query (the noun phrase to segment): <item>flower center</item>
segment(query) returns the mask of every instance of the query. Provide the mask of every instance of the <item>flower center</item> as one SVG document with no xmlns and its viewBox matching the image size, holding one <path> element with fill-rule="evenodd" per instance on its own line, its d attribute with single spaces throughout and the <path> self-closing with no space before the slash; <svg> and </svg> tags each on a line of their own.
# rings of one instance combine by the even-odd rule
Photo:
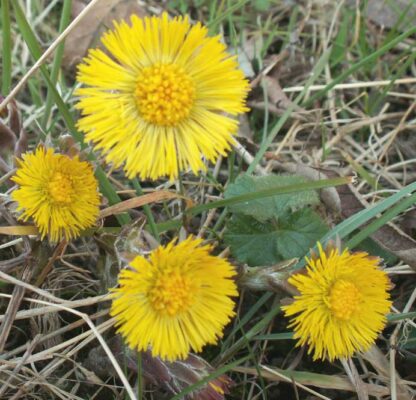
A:
<svg viewBox="0 0 416 400">
<path fill-rule="evenodd" d="M 137 82 L 135 93 L 137 107 L 140 114 L 145 120 L 153 124 L 161 126 L 175 126 L 188 116 L 194 103 L 195 91 L 194 84 L 190 78 L 183 69 L 173 64 L 156 64 L 142 70 Z"/>
<path fill-rule="evenodd" d="M 52 177 L 52 178 L 48 184 L 49 195 L 54 203 L 61 205 L 67 205 L 71 203 L 73 198 L 74 192 L 73 183 L 71 177 L 67 175 L 60 172 L 55 172 Z"/>
<path fill-rule="evenodd" d="M 361 295 L 359 291 L 356 286 L 352 283 L 348 281 L 342 279 L 335 282 L 330 291 L 329 298 L 329 306 L 334 316 L 341 320 L 349 320 L 354 312 L 358 307 L 361 300 Z"/>
<path fill-rule="evenodd" d="M 171 271 L 167 271 L 158 275 L 151 289 L 149 290 L 148 295 L 149 300 L 153 308 L 157 311 L 165 315 L 174 316 L 189 309 L 194 300 L 196 289 L 196 285 L 192 282 L 190 278 Z"/>
</svg>

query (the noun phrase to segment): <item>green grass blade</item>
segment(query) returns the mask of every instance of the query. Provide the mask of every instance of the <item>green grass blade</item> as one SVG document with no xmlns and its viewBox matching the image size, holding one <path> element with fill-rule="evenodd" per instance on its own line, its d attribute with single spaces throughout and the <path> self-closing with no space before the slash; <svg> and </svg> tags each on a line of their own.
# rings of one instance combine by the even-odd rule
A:
<svg viewBox="0 0 416 400">
<path fill-rule="evenodd" d="M 246 4 L 250 2 L 250 0 L 239 0 L 230 7 L 229 7 L 222 13 L 215 18 L 211 20 L 208 24 L 209 32 L 212 34 L 217 32 L 217 26 L 225 19 L 231 14 Z"/>
<path fill-rule="evenodd" d="M 226 199 L 214 201 L 210 203 L 200 205 L 189 208 L 186 212 L 192 215 L 198 214 L 204 211 L 215 208 L 224 207 L 240 203 L 267 197 L 274 196 L 281 194 L 295 193 L 298 192 L 342 185 L 349 183 L 352 180 L 348 177 L 342 177 L 340 178 L 335 178 L 290 185 L 282 187 L 282 186 L 245 194 Z"/>
<path fill-rule="evenodd" d="M 416 312 L 407 312 L 409 313 L 390 314 L 387 316 L 387 320 L 390 322 L 394 322 L 403 320 L 407 319 L 411 319 L 416 318 Z"/>
<path fill-rule="evenodd" d="M 3 96 L 5 96 L 9 93 L 11 88 L 12 68 L 12 54 L 11 31 L 9 2 L 10 0 L 1 0 L 2 10 L 2 51 L 2 88 L 1 88 Z"/>
<path fill-rule="evenodd" d="M 281 332 L 283 333 L 267 334 L 255 336 L 252 340 L 276 341 L 283 340 L 293 340 L 294 336 L 293 332 Z"/>
<path fill-rule="evenodd" d="M 318 241 L 323 245 L 331 239 L 338 237 L 342 239 L 360 227 L 379 214 L 392 207 L 404 197 L 409 195 L 416 191 L 416 182 L 407 186 L 388 198 L 381 201 L 369 208 L 363 210 L 353 215 L 338 225 L 322 238 Z M 305 265 L 305 260 L 300 260 L 293 270 L 297 270 L 301 268 Z M 317 250 L 316 245 L 313 250 Z"/>
<path fill-rule="evenodd" d="M 50 79 L 53 85 L 56 85 L 58 78 L 64 52 L 65 41 L 62 41 L 56 49 L 51 72 Z M 71 19 L 71 14 L 72 0 L 64 0 L 62 8 L 59 30 L 59 34 L 64 31 L 68 25 Z M 48 91 L 45 105 L 45 109 L 41 123 L 41 126 L 46 130 L 54 100 L 54 96 L 49 89 Z"/>
<path fill-rule="evenodd" d="M 404 197 L 410 194 L 416 190 L 416 182 L 407 186 L 388 198 L 381 201 L 369 208 L 360 211 L 338 225 L 331 231 L 321 239 L 321 243 L 326 243 L 328 240 L 333 239 L 338 236 L 342 239 L 366 223 L 370 220 L 394 205 Z"/>
<path fill-rule="evenodd" d="M 160 243 L 160 238 L 158 228 L 153 216 L 150 206 L 147 204 L 142 207 L 144 212 L 146 216 L 148 225 L 149 225 L 150 231 L 156 240 Z M 144 194 L 141 186 L 137 178 L 133 178 L 135 179 L 132 179 L 133 187 L 135 188 L 137 195 L 139 195 L 140 196 Z"/>
<path fill-rule="evenodd" d="M 381 56 L 401 42 L 408 37 L 416 33 L 416 27 L 413 27 L 395 38 L 388 43 L 369 55 L 365 57 L 358 62 L 354 64 L 348 69 L 342 73 L 336 78 L 331 81 L 325 88 L 319 91 L 314 95 L 310 98 L 307 101 L 303 106 L 306 107 L 314 103 L 315 101 L 323 96 L 336 85 L 342 82 L 349 76 L 362 67 L 370 63 L 373 63 L 377 58 Z"/>
<path fill-rule="evenodd" d="M 227 361 L 235 355 L 239 350 L 245 346 L 247 342 L 251 340 L 263 330 L 273 319 L 281 310 L 280 306 L 275 306 L 257 323 L 242 337 L 241 337 L 232 345 L 221 353 L 218 361 L 222 363 Z"/>
<path fill-rule="evenodd" d="M 380 217 L 367 226 L 358 233 L 346 243 L 346 247 L 352 249 L 362 242 L 362 241 L 375 232 L 384 225 L 390 221 L 400 213 L 407 209 L 416 203 L 416 193 L 398 203 L 387 211 Z"/>
<path fill-rule="evenodd" d="M 85 143 L 83 141 L 83 136 L 77 129 L 73 118 L 69 110 L 51 80 L 48 70 L 44 64 L 40 68 L 43 77 L 63 119 L 72 136 L 80 143 L 82 149 L 86 147 Z M 36 60 L 40 58 L 42 53 L 41 48 L 18 2 L 14 2 L 12 3 L 15 13 L 16 21 L 23 38 L 28 46 L 30 53 Z M 95 173 L 99 182 L 100 188 L 103 194 L 108 200 L 111 206 L 121 201 L 120 197 L 118 195 L 100 166 L 97 166 Z M 127 213 L 116 216 L 121 225 L 127 224 L 132 220 Z M 91 154 L 89 158 L 92 162 L 96 158 Z"/>
<path fill-rule="evenodd" d="M 228 347 L 232 339 L 237 332 L 241 331 L 246 324 L 254 317 L 259 310 L 271 297 L 273 293 L 267 292 L 252 306 L 238 322 L 233 328 L 232 330 L 225 340 L 223 341 L 222 348 Z"/>
</svg>

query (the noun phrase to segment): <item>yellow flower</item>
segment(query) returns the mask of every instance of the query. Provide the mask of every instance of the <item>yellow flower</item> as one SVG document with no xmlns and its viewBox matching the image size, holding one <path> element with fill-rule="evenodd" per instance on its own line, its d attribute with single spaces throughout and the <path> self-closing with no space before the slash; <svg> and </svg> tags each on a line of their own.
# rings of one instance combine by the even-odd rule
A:
<svg viewBox="0 0 416 400">
<path fill-rule="evenodd" d="M 151 347 L 152 355 L 171 361 L 186 358 L 191 349 L 199 353 L 205 344 L 215 344 L 222 333 L 224 327 L 233 315 L 234 301 L 229 297 L 238 295 L 235 282 L 231 278 L 236 274 L 234 268 L 225 260 L 209 254 L 211 246 L 200 246 L 202 240 L 191 237 L 179 244 L 172 241 L 166 247 L 160 246 L 151 253 L 148 259 L 137 255 L 128 268 L 121 271 L 119 277 L 119 287 L 114 290 L 111 315 L 116 317 L 118 329 L 130 347 L 141 351 Z"/>
<path fill-rule="evenodd" d="M 170 20 L 165 12 L 161 17 L 140 19 L 136 16 L 131 16 L 131 27 L 125 22 L 115 23 L 115 29 L 104 34 L 101 40 L 107 51 L 92 49 L 79 67 L 77 80 L 90 87 L 78 89 L 76 93 L 81 97 L 77 107 L 83 113 L 78 126 L 86 135 L 86 139 L 94 143 L 95 149 L 103 151 L 107 161 L 118 167 L 123 165 L 129 178 L 139 175 L 143 179 L 155 179 L 167 175 L 172 179 L 178 176 L 178 172 L 189 168 L 195 173 L 205 169 L 202 156 L 213 162 L 230 149 L 238 124 L 232 117 L 246 111 L 245 102 L 249 86 L 238 66 L 236 57 L 229 56 L 219 37 L 207 37 L 208 30 L 199 23 L 191 27 L 188 17 L 176 17 Z"/>
<path fill-rule="evenodd" d="M 23 154 L 22 159 L 18 159 L 18 169 L 12 180 L 20 186 L 12 192 L 12 197 L 18 204 L 17 210 L 22 212 L 20 219 L 26 221 L 32 217 L 41 234 L 42 238 L 49 235 L 51 241 L 56 242 L 63 238 L 70 239 L 78 236 L 82 230 L 94 225 L 98 216 L 100 200 L 98 190 L 98 185 L 93 173 L 93 169 L 89 163 L 80 161 L 78 157 L 71 158 L 65 155 L 54 153 L 53 149 L 46 149 L 41 146 L 36 149 L 35 153 L 29 153 Z"/>
<path fill-rule="evenodd" d="M 309 345 L 308 354 L 313 353 L 313 359 L 330 359 L 351 357 L 355 351 L 366 351 L 374 342 L 386 323 L 386 315 L 389 311 L 391 304 L 388 293 L 389 285 L 389 280 L 386 274 L 378 266 L 380 260 L 363 252 L 350 253 L 347 249 L 340 253 L 337 248 L 329 250 L 327 255 L 318 242 L 319 256 L 307 260 L 308 264 L 306 274 L 299 273 L 294 275 L 289 279 L 289 283 L 296 287 L 300 294 L 294 297 L 294 302 L 290 305 L 283 307 L 286 316 L 292 317 L 290 327 L 294 328 L 294 335 L 298 340 L 297 346 L 304 345 Z"/>
</svg>

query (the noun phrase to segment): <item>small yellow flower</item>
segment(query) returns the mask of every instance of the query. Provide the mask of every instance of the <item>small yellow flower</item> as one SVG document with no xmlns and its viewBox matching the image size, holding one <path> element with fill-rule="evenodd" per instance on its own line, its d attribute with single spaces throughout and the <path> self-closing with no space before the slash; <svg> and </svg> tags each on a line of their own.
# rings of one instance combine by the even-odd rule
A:
<svg viewBox="0 0 416 400">
<path fill-rule="evenodd" d="M 165 247 L 160 246 L 151 253 L 148 259 L 137 255 L 128 268 L 121 271 L 119 277 L 119 287 L 114 290 L 111 315 L 116 317 L 118 329 L 130 347 L 139 351 L 146 350 L 150 346 L 153 355 L 171 361 L 186 358 L 191 349 L 199 353 L 205 344 L 215 344 L 222 335 L 223 328 L 230 320 L 233 315 L 234 301 L 229 297 L 239 295 L 232 277 L 236 274 L 234 268 L 225 260 L 209 254 L 210 246 L 200 246 L 202 240 L 191 237 L 179 244 L 173 241 Z"/>
<path fill-rule="evenodd" d="M 189 168 L 195 173 L 205 169 L 202 156 L 213 162 L 229 150 L 238 126 L 237 120 L 230 118 L 246 111 L 245 101 L 249 86 L 238 66 L 236 58 L 227 54 L 225 45 L 221 43 L 219 37 L 209 37 L 207 28 L 198 23 L 192 27 L 187 17 L 176 17 L 170 20 L 166 12 L 160 17 L 140 19 L 132 15 L 130 27 L 126 22 L 116 23 L 114 29 L 104 34 L 101 40 L 107 51 L 92 49 L 79 67 L 77 80 L 88 86 L 77 90 L 80 100 L 76 107 L 83 113 L 78 126 L 86 135 L 86 139 L 94 143 L 95 149 L 103 151 L 107 161 L 118 167 L 123 165 L 129 178 L 139 175 L 143 179 L 155 179 L 167 175 L 172 179 L 178 177 L 178 172 Z"/>
<path fill-rule="evenodd" d="M 78 157 L 71 158 L 65 155 L 54 153 L 53 149 L 49 149 L 39 146 L 34 153 L 23 154 L 22 159 L 18 159 L 18 169 L 12 180 L 20 186 L 12 192 L 12 199 L 16 201 L 18 205 L 17 210 L 22 212 L 20 219 L 26 221 L 32 217 L 41 234 L 42 238 L 49 235 L 51 241 L 56 242 L 64 238 L 69 239 L 77 237 L 81 231 L 94 225 L 98 216 L 100 200 L 98 190 L 98 185 L 93 173 L 93 169 L 89 163 L 80 161 Z"/>
<path fill-rule="evenodd" d="M 389 280 L 387 276 L 379 267 L 379 259 L 362 252 L 350 253 L 347 249 L 340 253 L 337 248 L 329 250 L 327 255 L 318 242 L 319 256 L 307 260 L 308 264 L 306 274 L 299 273 L 292 276 L 289 281 L 300 293 L 291 305 L 283 307 L 286 316 L 291 317 L 291 322 L 289 326 L 293 328 L 298 341 L 297 346 L 304 345 L 309 345 L 308 354 L 313 353 L 313 359 L 329 359 L 344 358 L 352 356 L 354 352 L 368 350 L 384 327 L 386 322 L 386 315 L 389 311 L 391 304 L 388 293 L 389 285 Z"/>
</svg>

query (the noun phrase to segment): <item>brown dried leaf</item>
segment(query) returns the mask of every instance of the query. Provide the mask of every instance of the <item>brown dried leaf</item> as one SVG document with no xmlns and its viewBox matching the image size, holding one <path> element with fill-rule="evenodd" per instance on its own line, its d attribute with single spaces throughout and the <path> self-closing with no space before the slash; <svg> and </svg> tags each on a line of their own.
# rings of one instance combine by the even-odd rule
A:
<svg viewBox="0 0 416 400">
<path fill-rule="evenodd" d="M 22 127 L 21 125 L 20 114 L 16 102 L 13 98 L 8 105 L 9 113 L 9 125 L 10 129 L 14 132 L 16 136 L 20 136 Z"/>
<path fill-rule="evenodd" d="M 248 140 L 252 140 L 253 136 L 253 132 L 250 126 L 248 118 L 246 114 L 243 114 L 239 116 L 239 124 L 238 137 L 241 138 L 247 138 Z"/>
<path fill-rule="evenodd" d="M 13 149 L 16 142 L 16 137 L 12 130 L 2 123 L 0 121 L 0 150 L 8 150 Z"/>
<path fill-rule="evenodd" d="M 390 28 L 394 27 L 400 31 L 404 31 L 410 27 L 416 25 L 416 3 L 412 0 L 395 0 L 394 2 L 375 0 L 368 0 L 367 7 L 367 17 L 377 24 L 383 27 Z M 405 19 L 397 26 L 400 17 L 402 13 L 405 13 Z"/>
<path fill-rule="evenodd" d="M 287 96 L 280 85 L 279 81 L 275 78 L 270 76 L 264 76 L 262 82 L 265 88 L 269 102 L 267 105 L 267 107 L 270 112 L 279 116 L 283 115 L 289 107 L 293 106 L 293 103 Z M 305 110 L 297 105 L 295 105 L 291 114 L 292 117 L 304 121 L 308 121 L 307 115 Z M 261 100 L 256 100 L 249 103 L 250 107 L 261 109 L 266 109 L 266 103 Z"/>
<path fill-rule="evenodd" d="M 10 150 L 14 149 L 18 137 L 19 137 L 21 129 L 19 110 L 18 112 L 16 101 L 13 99 L 4 109 L 0 117 L 7 119 L 4 123 L 0 122 L 0 150 Z M 0 100 L 4 99 L 1 95 Z"/>
<path fill-rule="evenodd" d="M 108 216 L 113 215 L 119 214 L 128 210 L 145 205 L 150 203 L 173 199 L 182 199 L 186 201 L 187 207 L 191 207 L 193 203 L 191 199 L 175 193 L 167 191 L 156 191 L 151 193 L 137 197 L 126 200 L 104 209 L 100 213 L 100 219 Z"/>
<path fill-rule="evenodd" d="M 29 137 L 26 131 L 22 129 L 20 132 L 19 138 L 14 148 L 14 153 L 17 158 L 20 158 L 22 154 L 26 152 L 28 148 Z"/>
<path fill-rule="evenodd" d="M 112 27 L 114 20 L 129 19 L 130 15 L 136 14 L 142 17 L 146 14 L 142 6 L 140 6 L 137 0 L 102 0 L 96 4 L 92 10 L 86 15 L 78 25 L 68 36 L 66 40 L 63 62 L 63 65 L 70 68 L 78 64 L 85 55 L 89 47 L 94 46 L 98 41 L 101 34 L 106 30 Z M 85 7 L 89 2 L 86 0 L 74 0 L 72 4 L 72 15 L 74 19 Z"/>
<path fill-rule="evenodd" d="M 376 370 L 380 377 L 387 382 L 390 382 L 391 376 L 390 364 L 387 358 L 381 351 L 377 346 L 373 345 L 370 349 L 362 354 L 362 357 L 370 363 Z M 397 400 L 410 400 L 413 398 L 410 387 L 405 384 L 397 372 L 396 373 L 396 378 Z"/>
<path fill-rule="evenodd" d="M 285 92 L 283 92 L 282 88 L 278 80 L 269 76 L 265 76 L 263 82 L 265 83 L 268 97 L 271 102 L 278 108 L 285 110 L 290 106 L 291 102 L 287 96 Z M 301 108 L 297 106 L 298 111 Z"/>
<path fill-rule="evenodd" d="M 39 233 L 38 229 L 34 226 L 28 225 L 16 225 L 12 226 L 0 226 L 0 235 L 21 236 L 33 235 L 37 235 Z"/>
<path fill-rule="evenodd" d="M 179 393 L 189 386 L 196 383 L 205 378 L 211 373 L 214 372 L 214 368 L 202 358 L 196 355 L 191 353 L 186 360 L 171 362 L 164 361 L 157 357 L 152 357 L 150 350 L 141 353 L 142 367 L 143 374 L 145 381 L 170 392 L 174 395 Z M 187 400 L 224 400 L 224 395 L 229 393 L 228 388 L 232 385 L 232 380 L 225 375 L 221 375 L 202 386 L 195 391 L 188 394 L 184 397 Z M 88 358 L 84 363 L 87 368 L 103 379 L 115 374 L 114 368 L 101 346 L 98 346 L 90 351 Z M 130 349 L 124 346 L 120 336 L 115 336 L 108 341 L 109 346 L 119 363 L 126 365 L 127 369 L 137 374 L 138 368 L 137 352 Z"/>
</svg>

